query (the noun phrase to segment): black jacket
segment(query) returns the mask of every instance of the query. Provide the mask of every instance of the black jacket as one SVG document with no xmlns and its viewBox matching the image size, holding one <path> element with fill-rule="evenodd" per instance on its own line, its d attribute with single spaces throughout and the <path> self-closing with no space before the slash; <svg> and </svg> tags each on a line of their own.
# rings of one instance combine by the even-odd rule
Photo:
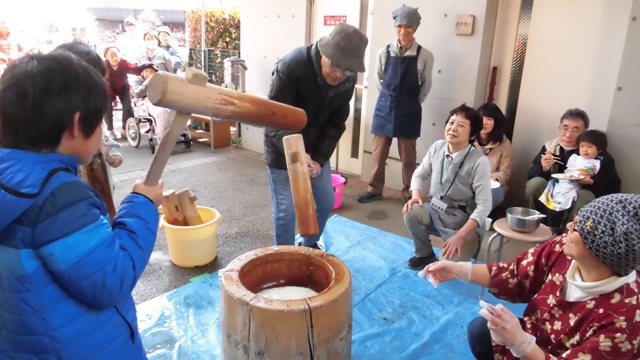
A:
<svg viewBox="0 0 640 360">
<path fill-rule="evenodd" d="M 532 166 L 528 172 L 528 179 L 531 179 L 535 177 L 541 177 L 550 181 L 552 173 L 562 173 L 565 171 L 568 160 L 572 155 L 578 153 L 578 148 L 570 150 L 566 150 L 561 146 L 556 146 L 551 150 L 553 153 L 563 164 L 555 163 L 552 165 L 549 171 L 544 171 L 541 164 L 541 158 L 547 151 L 547 144 L 543 145 L 540 151 L 535 156 L 532 161 Z"/>
<path fill-rule="evenodd" d="M 608 152 L 604 151 L 596 158 L 600 160 L 600 168 L 596 174 L 592 178 L 594 182 L 592 185 L 583 185 L 581 189 L 589 190 L 597 197 L 621 192 L 621 182 L 615 166 L 615 160 Z M 552 173 L 563 173 L 567 166 L 556 163 L 554 163 L 549 171 L 543 171 L 540 160 L 541 156 L 547 152 L 547 145 L 544 145 L 539 152 L 534 158 L 532 162 L 532 166 L 528 173 L 528 178 L 538 177 L 542 177 L 549 180 Z M 564 164 L 568 162 L 569 157 L 578 152 L 578 149 L 566 151 L 563 147 L 557 146 L 553 151 L 555 156 L 559 157 Z"/>
<path fill-rule="evenodd" d="M 608 152 L 604 151 L 596 158 L 600 160 L 600 168 L 596 174 L 592 178 L 594 182 L 592 185 L 583 185 L 581 189 L 589 190 L 594 194 L 596 198 L 606 195 L 621 192 L 621 179 L 620 179 L 615 166 L 615 161 L 611 155 Z"/>
<path fill-rule="evenodd" d="M 345 123 L 350 111 L 349 102 L 353 94 L 355 85 L 355 76 L 350 76 L 337 86 L 331 86 L 325 82 L 322 76 L 320 61 L 321 57 L 317 45 L 313 44 L 295 49 L 278 61 L 273 72 L 270 90 L 268 95 L 269 99 L 301 108 L 307 113 L 307 123 L 301 132 L 303 136 L 306 150 L 313 160 L 322 165 L 329 160 L 342 134 L 345 130 Z M 268 166 L 286 170 L 286 162 L 283 147 L 282 138 L 293 132 L 267 127 L 264 132 L 264 158 Z"/>
</svg>

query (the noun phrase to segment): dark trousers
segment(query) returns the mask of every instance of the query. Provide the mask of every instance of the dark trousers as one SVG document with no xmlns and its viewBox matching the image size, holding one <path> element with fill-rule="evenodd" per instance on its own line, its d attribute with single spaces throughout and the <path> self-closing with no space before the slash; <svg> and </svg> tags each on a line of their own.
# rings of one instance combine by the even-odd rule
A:
<svg viewBox="0 0 640 360">
<path fill-rule="evenodd" d="M 487 324 L 487 320 L 482 317 L 475 317 L 469 324 L 467 330 L 469 346 L 475 358 L 481 360 L 485 359 L 490 360 L 494 359 L 494 356 L 490 333 Z"/>
<path fill-rule="evenodd" d="M 134 116 L 132 107 L 130 91 L 129 86 L 125 86 L 124 88 L 119 91 L 115 93 L 119 99 L 122 105 L 122 129 L 125 129 L 126 120 Z M 111 131 L 114 129 L 113 120 L 113 102 L 109 101 L 106 117 L 107 130 Z"/>
</svg>

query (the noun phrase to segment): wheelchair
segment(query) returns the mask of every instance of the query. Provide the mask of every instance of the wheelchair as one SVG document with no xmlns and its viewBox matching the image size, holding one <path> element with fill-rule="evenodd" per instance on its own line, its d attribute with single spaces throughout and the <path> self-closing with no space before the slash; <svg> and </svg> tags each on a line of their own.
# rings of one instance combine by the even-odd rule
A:
<svg viewBox="0 0 640 360">
<path fill-rule="evenodd" d="M 126 120 L 125 127 L 125 131 L 128 144 L 134 148 L 138 148 L 142 141 L 143 135 L 148 138 L 148 145 L 152 154 L 154 154 L 159 143 L 155 130 L 155 119 L 147 112 L 146 100 L 142 99 L 133 99 L 132 104 L 134 112 L 134 117 Z M 177 143 L 184 144 L 187 149 L 191 148 L 193 141 L 190 132 L 186 131 L 180 135 Z"/>
</svg>

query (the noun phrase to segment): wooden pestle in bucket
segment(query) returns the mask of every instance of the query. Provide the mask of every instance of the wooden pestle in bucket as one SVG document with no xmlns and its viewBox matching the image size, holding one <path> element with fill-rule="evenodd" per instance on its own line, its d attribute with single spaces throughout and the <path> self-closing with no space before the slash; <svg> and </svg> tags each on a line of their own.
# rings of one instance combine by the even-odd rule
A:
<svg viewBox="0 0 640 360">
<path fill-rule="evenodd" d="M 177 192 L 173 190 L 164 191 L 162 205 L 166 222 L 172 225 L 179 226 L 191 226 L 203 224 L 203 221 L 195 205 L 196 197 L 189 189 L 184 189 Z"/>
<path fill-rule="evenodd" d="M 181 209 L 185 219 L 186 225 L 191 226 L 203 224 L 203 221 L 198 212 L 195 204 L 196 196 L 188 189 L 183 189 L 176 193 L 179 205 Z"/>
<path fill-rule="evenodd" d="M 166 222 L 172 225 L 181 226 L 187 226 L 181 209 L 179 205 L 177 196 L 175 190 L 168 190 L 163 192 L 162 206 Z"/>
</svg>

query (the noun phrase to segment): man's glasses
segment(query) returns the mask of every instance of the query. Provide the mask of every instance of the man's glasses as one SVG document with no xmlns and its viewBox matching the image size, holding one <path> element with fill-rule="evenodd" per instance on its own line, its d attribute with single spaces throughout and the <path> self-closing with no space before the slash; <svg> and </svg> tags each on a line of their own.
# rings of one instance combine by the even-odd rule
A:
<svg viewBox="0 0 640 360">
<path fill-rule="evenodd" d="M 561 126 L 560 129 L 561 132 L 566 133 L 570 133 L 574 135 L 578 135 L 582 133 L 583 130 L 575 128 L 572 128 Z"/>
<path fill-rule="evenodd" d="M 346 70 L 336 65 L 332 62 L 330 60 L 330 69 L 334 72 L 339 73 L 343 73 L 347 76 L 355 76 L 356 74 L 357 73 L 349 70 Z"/>
</svg>

